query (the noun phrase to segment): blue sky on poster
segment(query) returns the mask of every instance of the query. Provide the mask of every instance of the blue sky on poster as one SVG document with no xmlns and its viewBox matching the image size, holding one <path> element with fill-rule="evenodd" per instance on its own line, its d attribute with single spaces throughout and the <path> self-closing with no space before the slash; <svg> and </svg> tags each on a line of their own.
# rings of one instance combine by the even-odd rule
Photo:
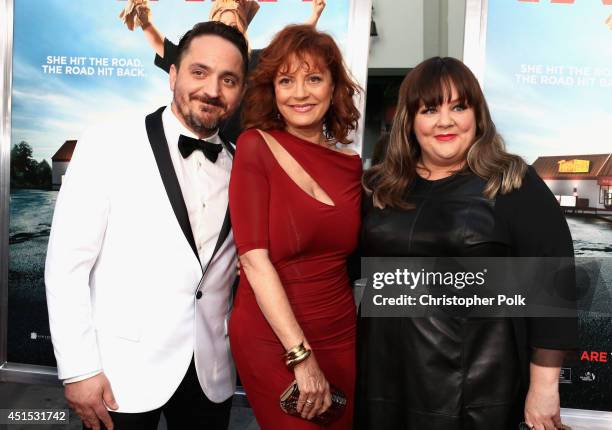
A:
<svg viewBox="0 0 612 430">
<path fill-rule="evenodd" d="M 530 164 L 540 155 L 580 155 L 612 152 L 612 30 L 604 23 L 612 11 L 612 6 L 605 6 L 601 0 L 577 1 L 573 4 L 557 4 L 542 0 L 538 3 L 520 2 L 516 0 L 489 0 L 486 42 L 486 63 L 484 77 L 485 92 L 495 122 L 510 150 L 524 156 Z M 583 72 L 580 82 L 576 72 Z M 527 66 L 531 66 L 529 73 L 524 73 Z"/>
<path fill-rule="evenodd" d="M 107 117 L 122 116 L 126 111 L 144 115 L 169 102 L 171 95 L 166 74 L 153 65 L 153 52 L 149 47 L 140 29 L 129 32 L 118 17 L 125 3 L 114 0 L 46 0 L 42 8 L 39 0 L 20 0 L 15 2 L 13 65 L 12 120 L 12 143 L 26 141 L 33 147 L 35 159 L 51 161 L 51 157 L 67 139 L 77 138 L 87 125 Z M 254 48 L 264 47 L 275 33 L 287 24 L 304 22 L 311 14 L 312 4 L 301 0 L 279 0 L 275 2 L 263 2 L 249 29 L 250 42 Z M 161 0 L 151 3 L 154 23 L 170 40 L 177 42 L 182 34 L 197 22 L 207 19 L 212 2 L 187 2 L 183 0 Z M 317 27 L 332 34 L 344 51 L 347 39 L 350 0 L 334 0 L 328 2 Z M 76 73 L 79 65 L 70 63 L 71 56 L 75 62 L 77 57 L 84 57 L 83 67 L 90 67 L 89 57 L 108 58 L 110 67 L 113 59 L 136 62 L 131 71 L 143 73 L 144 77 L 118 77 L 116 67 L 112 76 L 97 76 L 97 66 L 93 66 L 94 76 L 66 74 L 67 65 Z M 48 56 L 66 57 L 61 74 L 44 72 Z"/>
</svg>

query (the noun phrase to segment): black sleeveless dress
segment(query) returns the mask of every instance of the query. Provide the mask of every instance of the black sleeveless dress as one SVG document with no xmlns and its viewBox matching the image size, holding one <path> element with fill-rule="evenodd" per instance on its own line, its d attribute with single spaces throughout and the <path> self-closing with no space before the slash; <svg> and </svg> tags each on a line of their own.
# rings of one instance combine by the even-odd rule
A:
<svg viewBox="0 0 612 430">
<path fill-rule="evenodd" d="M 577 324 L 575 319 L 465 318 L 441 314 L 424 318 L 359 318 L 357 338 L 357 383 L 355 424 L 357 429 L 460 430 L 516 429 L 523 418 L 524 401 L 528 384 L 528 362 L 531 348 L 574 349 L 577 343 Z M 436 181 L 417 178 L 407 200 L 415 205 L 413 209 L 374 208 L 370 198 L 365 201 L 360 242 L 361 256 L 434 257 L 573 256 L 572 240 L 564 217 L 553 195 L 530 167 L 520 189 L 490 200 L 483 197 L 485 181 L 473 174 L 458 174 Z"/>
</svg>

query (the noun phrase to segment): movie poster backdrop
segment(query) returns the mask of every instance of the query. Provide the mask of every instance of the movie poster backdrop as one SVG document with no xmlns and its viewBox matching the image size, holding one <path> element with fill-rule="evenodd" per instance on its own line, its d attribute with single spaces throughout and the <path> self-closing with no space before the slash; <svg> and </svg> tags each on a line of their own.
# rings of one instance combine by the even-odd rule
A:
<svg viewBox="0 0 612 430">
<path fill-rule="evenodd" d="M 583 257 L 597 257 L 598 264 L 588 273 L 594 288 L 580 299 L 589 301 L 591 312 L 580 312 L 580 350 L 578 356 L 562 368 L 561 384 L 562 407 L 612 412 L 612 309 L 596 312 L 598 304 L 610 304 L 612 293 L 612 145 L 610 129 L 612 122 L 612 0 L 468 0 L 465 47 L 465 61 L 479 76 L 496 125 L 511 152 L 517 153 L 532 165 L 556 196 L 564 212 L 573 237 L 578 265 Z M 529 206 L 520 210 L 529 211 Z"/>
</svg>

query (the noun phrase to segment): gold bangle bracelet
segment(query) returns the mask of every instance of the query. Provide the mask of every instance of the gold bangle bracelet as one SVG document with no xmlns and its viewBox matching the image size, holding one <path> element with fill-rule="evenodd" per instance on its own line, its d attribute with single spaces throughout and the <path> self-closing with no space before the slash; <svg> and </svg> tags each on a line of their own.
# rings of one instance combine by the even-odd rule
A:
<svg viewBox="0 0 612 430">
<path fill-rule="evenodd" d="M 305 352 L 294 358 L 287 359 L 286 362 L 287 367 L 290 369 L 294 368 L 296 365 L 306 360 L 311 354 L 311 350 L 305 350 Z"/>
<path fill-rule="evenodd" d="M 299 353 L 288 356 L 286 358 L 287 361 L 292 360 L 300 359 L 300 358 L 309 353 L 309 350 L 303 349 L 305 350 L 300 351 Z"/>
<path fill-rule="evenodd" d="M 298 355 L 304 351 L 306 351 L 303 340 L 301 343 L 295 346 L 290 349 L 285 353 L 285 357 L 289 358 L 290 357 L 296 355 Z"/>
</svg>

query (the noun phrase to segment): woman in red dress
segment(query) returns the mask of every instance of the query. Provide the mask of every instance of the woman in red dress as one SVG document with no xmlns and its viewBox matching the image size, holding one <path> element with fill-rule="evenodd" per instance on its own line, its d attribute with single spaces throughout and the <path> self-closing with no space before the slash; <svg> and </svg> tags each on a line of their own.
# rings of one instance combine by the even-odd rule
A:
<svg viewBox="0 0 612 430">
<path fill-rule="evenodd" d="M 281 31 L 261 54 L 259 65 L 252 74 L 244 102 L 243 121 L 245 131 L 238 140 L 229 191 L 231 218 L 242 269 L 242 274 L 229 325 L 231 347 L 240 377 L 261 430 L 314 429 L 321 428 L 310 420 L 331 406 L 330 383 L 344 392 L 348 401 L 343 415 L 326 429 L 352 429 L 355 370 L 355 335 L 356 313 L 346 268 L 346 257 L 355 249 L 360 224 L 361 158 L 351 150 L 338 148 L 337 144 L 349 144 L 348 134 L 357 127 L 359 115 L 352 98 L 359 89 L 344 68 L 340 51 L 331 37 L 308 26 L 290 26 Z M 285 414 L 279 407 L 279 396 L 296 379 L 300 393 L 297 406 L 302 418 Z"/>
</svg>

